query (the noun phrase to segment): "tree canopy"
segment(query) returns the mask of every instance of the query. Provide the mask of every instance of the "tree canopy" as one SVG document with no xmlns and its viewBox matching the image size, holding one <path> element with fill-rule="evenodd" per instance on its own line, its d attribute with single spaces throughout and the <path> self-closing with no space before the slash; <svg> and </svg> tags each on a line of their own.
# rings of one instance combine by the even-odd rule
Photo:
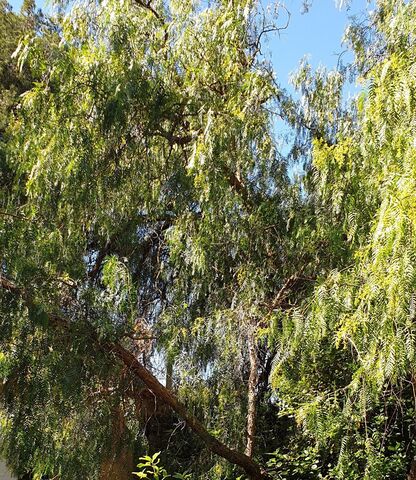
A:
<svg viewBox="0 0 416 480">
<path fill-rule="evenodd" d="M 181 471 L 186 479 L 389 479 L 416 478 L 415 411 L 415 256 L 416 196 L 415 33 L 416 3 L 412 0 L 378 0 L 372 12 L 349 27 L 344 38 L 355 55 L 353 63 L 331 71 L 301 63 L 293 82 L 299 96 L 288 95 L 262 53 L 262 39 L 281 27 L 281 4 L 268 9 L 255 0 L 212 1 L 87 0 L 73 4 L 60 3 L 56 15 L 47 17 L 26 2 L 18 15 L 2 2 L 0 24 L 5 33 L 0 42 L 0 295 L 1 451 L 18 477 L 102 480 L 129 480 L 140 456 L 149 479 Z M 293 130 L 294 142 L 283 152 L 279 151 L 275 126 L 277 116 Z M 352 79 L 361 81 L 361 91 L 354 100 L 345 103 L 342 92 Z M 301 174 L 292 174 L 301 163 Z"/>
</svg>

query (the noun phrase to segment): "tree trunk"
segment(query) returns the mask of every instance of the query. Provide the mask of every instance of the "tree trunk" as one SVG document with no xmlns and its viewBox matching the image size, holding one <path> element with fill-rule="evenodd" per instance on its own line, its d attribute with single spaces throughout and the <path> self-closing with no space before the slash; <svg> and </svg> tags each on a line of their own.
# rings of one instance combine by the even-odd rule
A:
<svg viewBox="0 0 416 480">
<path fill-rule="evenodd" d="M 248 402 L 247 425 L 247 438 L 245 454 L 249 457 L 252 458 L 255 446 L 256 424 L 257 410 L 256 406 L 257 400 L 257 396 L 256 394 L 258 382 L 258 360 L 255 335 L 255 331 L 250 331 L 248 338 L 249 357 L 250 365 L 250 372 L 248 386 Z"/>
<path fill-rule="evenodd" d="M 407 480 L 416 480 L 416 455 L 414 455 L 410 464 L 410 467 L 407 476 Z M 415 410 L 416 408 L 416 374 L 412 372 L 411 379 L 411 383 L 413 391 L 414 402 Z"/>
<path fill-rule="evenodd" d="M 412 459 L 409 471 L 407 476 L 407 480 L 416 480 L 416 456 Z"/>
<path fill-rule="evenodd" d="M 133 453 L 129 444 L 125 442 L 125 438 L 127 430 L 124 415 L 122 408 L 119 407 L 114 409 L 113 416 L 112 434 L 111 443 L 111 449 L 109 454 L 104 460 L 101 465 L 100 480 L 126 480 L 130 478 L 134 467 Z"/>
<path fill-rule="evenodd" d="M 167 355 L 166 362 L 166 379 L 165 383 L 166 387 L 168 390 L 172 390 L 173 386 L 173 360 L 170 355 Z"/>
</svg>

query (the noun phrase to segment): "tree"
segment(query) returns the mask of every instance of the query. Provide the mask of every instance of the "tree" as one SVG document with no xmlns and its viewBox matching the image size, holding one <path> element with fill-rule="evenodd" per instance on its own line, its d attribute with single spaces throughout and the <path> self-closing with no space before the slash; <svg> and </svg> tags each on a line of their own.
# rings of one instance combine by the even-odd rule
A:
<svg viewBox="0 0 416 480">
<path fill-rule="evenodd" d="M 294 412 L 308 435 L 314 438 L 319 449 L 332 451 L 330 478 L 404 478 L 406 472 L 414 470 L 411 460 L 414 454 L 414 281 L 414 228 L 415 148 L 413 135 L 415 118 L 413 99 L 415 94 L 414 71 L 415 66 L 414 33 L 415 2 L 379 1 L 369 23 L 350 27 L 349 36 L 356 53 L 355 67 L 365 86 L 349 117 L 334 115 L 333 134 L 314 135 L 310 190 L 317 198 L 314 216 L 321 228 L 329 232 L 335 227 L 345 240 L 327 245 L 337 259 L 333 272 L 320 274 L 313 295 L 302 305 L 275 321 L 275 332 L 280 358 L 275 362 L 274 384 L 290 412 Z M 309 105 L 313 118 L 330 118 L 331 113 L 313 100 L 322 98 L 322 82 L 317 81 Z"/>
<path fill-rule="evenodd" d="M 206 447 L 244 469 L 251 478 L 263 478 L 263 471 L 252 459 L 255 422 L 256 372 L 252 372 L 249 414 L 250 442 L 246 455 L 225 447 L 227 443 L 243 449 L 244 427 L 240 415 L 247 411 L 247 346 L 250 341 L 251 358 L 257 355 L 254 334 L 270 301 L 284 282 L 286 257 L 280 240 L 285 220 L 287 182 L 284 165 L 272 146 L 270 114 L 266 106 L 277 93 L 269 67 L 259 59 L 259 42 L 264 30 L 254 2 L 220 2 L 205 10 L 192 2 L 146 3 L 139 1 L 74 7 L 69 16 L 59 19 L 56 37 L 46 50 L 43 35 L 21 42 L 18 59 L 38 81 L 23 95 L 19 113 L 9 129 L 7 166 L 15 179 L 2 190 L 2 336 L 5 426 L 3 449 L 19 473 L 58 474 L 65 478 L 94 477 L 110 462 L 128 464 L 139 427 L 147 390 L 182 417 Z M 177 380 L 176 394 L 163 387 L 149 370 L 154 349 L 181 373 L 190 372 L 193 382 Z M 210 429 L 223 435 L 220 443 L 192 414 L 196 408 L 203 418 L 201 392 L 211 410 L 205 414 Z M 237 414 L 224 417 L 233 404 Z"/>
<path fill-rule="evenodd" d="M 414 476 L 414 242 L 415 126 L 414 39 L 415 1 L 379 0 L 371 16 L 351 26 L 346 35 L 356 55 L 354 65 L 332 72 L 302 64 L 294 81 L 302 98 L 297 102 L 277 86 L 271 68 L 259 53 L 264 33 L 279 27 L 276 19 L 265 17 L 259 3 L 248 0 L 220 1 L 207 5 L 191 1 L 110 1 L 76 5 L 48 29 L 22 40 L 17 50 L 18 65 L 32 83 L 30 91 L 22 88 L 18 107 L 8 107 L 4 131 L 0 217 L 1 293 L 2 450 L 19 474 L 58 475 L 63 479 L 125 479 L 133 469 L 133 459 L 162 450 L 161 463 L 170 471 L 192 471 L 196 479 L 235 478 L 242 470 L 251 478 L 323 479 L 395 479 Z M 297 137 L 286 159 L 275 148 L 272 111 L 277 113 L 292 126 Z M 363 91 L 354 103 L 343 105 L 343 89 L 350 76 L 363 79 Z M 304 174 L 293 180 L 292 162 L 304 161 Z"/>
</svg>

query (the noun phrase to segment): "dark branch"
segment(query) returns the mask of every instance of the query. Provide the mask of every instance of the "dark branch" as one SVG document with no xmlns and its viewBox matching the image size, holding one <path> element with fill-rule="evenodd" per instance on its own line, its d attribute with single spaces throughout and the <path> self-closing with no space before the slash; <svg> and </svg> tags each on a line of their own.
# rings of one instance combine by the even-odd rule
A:
<svg viewBox="0 0 416 480">
<path fill-rule="evenodd" d="M 306 282 L 310 282 L 316 279 L 313 277 L 305 276 L 298 274 L 294 274 L 287 279 L 269 306 L 270 310 L 274 310 L 281 307 L 289 291 L 302 285 Z"/>
</svg>

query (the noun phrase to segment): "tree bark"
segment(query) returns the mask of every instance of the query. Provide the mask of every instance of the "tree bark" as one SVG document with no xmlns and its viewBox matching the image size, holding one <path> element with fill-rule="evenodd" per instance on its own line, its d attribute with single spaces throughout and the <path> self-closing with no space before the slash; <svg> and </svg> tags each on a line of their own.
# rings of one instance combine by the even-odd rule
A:
<svg viewBox="0 0 416 480">
<path fill-rule="evenodd" d="M 166 359 L 166 376 L 165 385 L 168 390 L 172 390 L 173 386 L 173 362 L 172 358 L 168 355 Z"/>
<path fill-rule="evenodd" d="M 255 331 L 250 331 L 248 338 L 248 342 L 250 366 L 250 372 L 248 386 L 248 402 L 247 425 L 247 438 L 245 454 L 249 457 L 252 458 L 254 451 L 255 443 L 257 412 L 257 396 L 256 394 L 258 382 L 258 359 L 256 346 Z"/>
<path fill-rule="evenodd" d="M 416 457 L 413 457 L 407 477 L 407 480 L 416 480 Z"/>
<path fill-rule="evenodd" d="M 170 407 L 185 421 L 188 426 L 205 444 L 211 451 L 225 459 L 231 463 L 240 467 L 244 470 L 250 479 L 255 480 L 265 480 L 269 478 L 266 472 L 255 462 L 247 455 L 230 448 L 211 435 L 200 421 L 186 409 L 185 405 L 169 390 L 159 382 L 157 378 L 146 368 L 139 362 L 135 356 L 119 343 L 115 342 L 106 342 L 100 341 L 99 337 L 92 326 L 89 326 L 90 330 L 89 336 L 95 344 L 103 349 L 109 354 L 114 356 L 126 366 L 139 379 L 162 401 Z M 13 282 L 0 275 L 0 287 L 21 297 L 29 308 L 33 306 L 30 294 L 25 289 L 18 286 Z M 71 322 L 61 315 L 47 313 L 50 325 L 68 330 L 71 328 Z"/>
</svg>

